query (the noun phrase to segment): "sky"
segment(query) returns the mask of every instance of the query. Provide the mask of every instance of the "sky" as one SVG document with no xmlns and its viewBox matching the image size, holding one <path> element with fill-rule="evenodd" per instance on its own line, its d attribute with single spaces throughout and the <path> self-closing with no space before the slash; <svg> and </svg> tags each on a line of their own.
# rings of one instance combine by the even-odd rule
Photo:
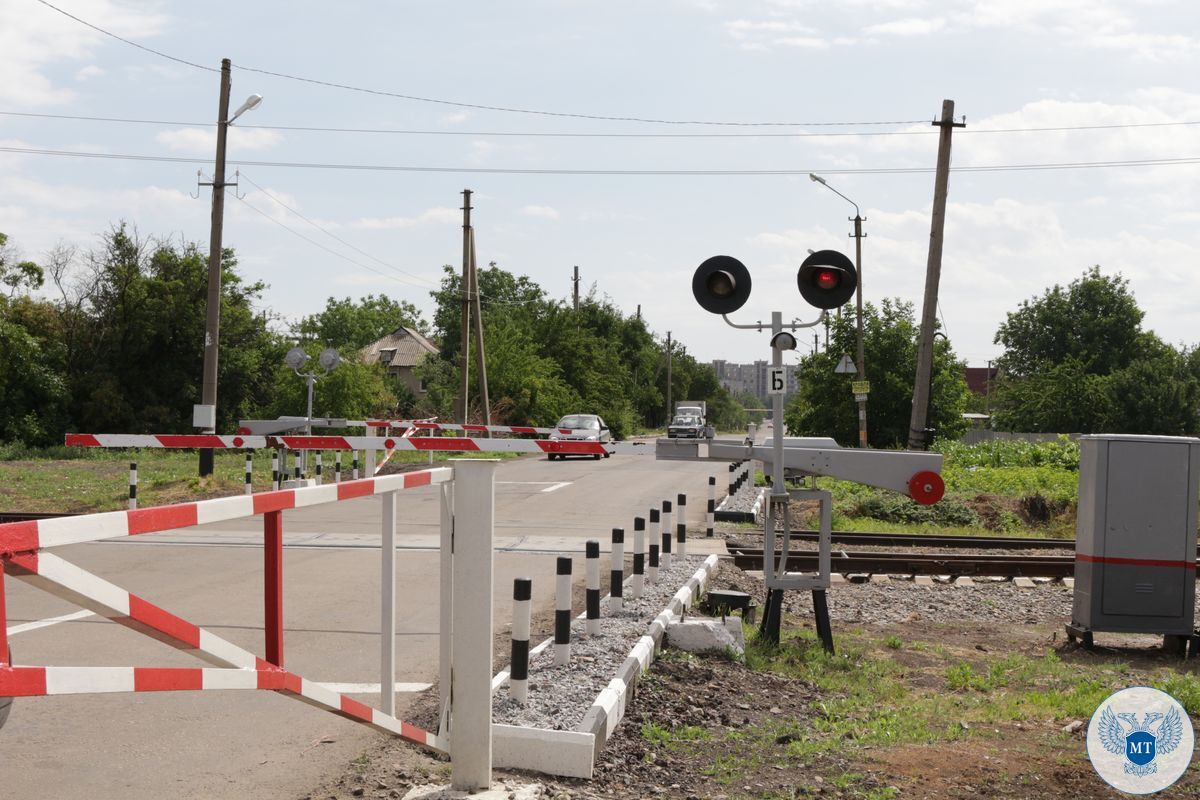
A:
<svg viewBox="0 0 1200 800">
<path fill-rule="evenodd" d="M 534 2 L 153 2 L 144 0 L 0 0 L 0 228 L 23 257 L 38 260 L 58 244 L 89 250 L 120 220 L 146 235 L 208 244 L 212 190 L 196 183 L 212 176 L 221 58 L 233 61 L 231 109 L 255 92 L 265 99 L 229 128 L 229 180 L 238 169 L 240 187 L 227 191 L 223 244 L 236 250 L 244 278 L 266 283 L 262 302 L 288 323 L 321 310 L 328 299 L 382 293 L 430 312 L 442 265 L 462 266 L 462 190 L 471 189 L 478 261 L 531 277 L 553 297 L 570 300 L 575 265 L 583 287 L 680 342 L 697 358 L 747 362 L 770 357 L 769 334 L 733 329 L 698 307 L 689 290 L 695 268 L 710 255 L 732 255 L 747 264 L 755 288 L 733 322 L 817 318 L 796 291 L 795 272 L 809 250 L 836 249 L 854 258 L 853 202 L 863 217 L 862 285 L 865 303 L 896 297 L 921 309 L 930 237 L 939 116 L 947 98 L 966 127 L 954 129 L 938 313 L 957 356 L 980 367 L 1003 352 L 993 339 L 1006 314 L 1058 283 L 1064 287 L 1093 265 L 1124 277 L 1146 316 L 1142 325 L 1176 346 L 1200 343 L 1200 4 L 1193 0 L 565 0 Z M 849 202 L 808 177 L 818 173 Z"/>
</svg>

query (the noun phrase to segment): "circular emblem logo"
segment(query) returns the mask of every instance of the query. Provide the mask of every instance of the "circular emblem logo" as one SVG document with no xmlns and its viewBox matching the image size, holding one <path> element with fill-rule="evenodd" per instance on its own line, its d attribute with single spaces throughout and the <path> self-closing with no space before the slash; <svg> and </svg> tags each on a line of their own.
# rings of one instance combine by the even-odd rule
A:
<svg viewBox="0 0 1200 800">
<path fill-rule="evenodd" d="M 1175 783 L 1190 764 L 1195 742 L 1194 733 L 1188 714 L 1174 698 L 1159 690 L 1147 687 L 1133 687 L 1117 691 L 1100 704 L 1091 719 L 1087 733 L 1087 747 L 1090 760 L 1100 777 L 1116 789 L 1131 794 L 1148 794 L 1160 791 Z"/>
</svg>

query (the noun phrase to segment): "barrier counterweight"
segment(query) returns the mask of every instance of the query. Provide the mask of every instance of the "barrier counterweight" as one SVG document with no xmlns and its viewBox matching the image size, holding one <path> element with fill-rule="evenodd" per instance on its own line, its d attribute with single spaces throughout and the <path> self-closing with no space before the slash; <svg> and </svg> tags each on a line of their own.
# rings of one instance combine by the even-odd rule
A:
<svg viewBox="0 0 1200 800">
<path fill-rule="evenodd" d="M 620 528 L 613 528 L 611 534 L 612 547 L 610 573 L 610 611 L 619 612 L 623 610 L 624 553 L 624 530 Z"/>
<path fill-rule="evenodd" d="M 557 667 L 568 664 L 570 659 L 571 623 L 572 613 L 571 590 L 572 561 L 570 557 L 558 556 L 556 564 L 556 597 L 554 662 Z"/>
<path fill-rule="evenodd" d="M 528 682 L 529 651 L 532 581 L 528 578 L 515 578 L 513 589 L 513 611 L 509 691 L 510 698 L 523 704 L 527 700 Z"/>
<path fill-rule="evenodd" d="M 586 545 L 586 628 L 588 635 L 598 635 L 600 631 L 600 583 L 599 540 L 587 540 Z"/>
</svg>

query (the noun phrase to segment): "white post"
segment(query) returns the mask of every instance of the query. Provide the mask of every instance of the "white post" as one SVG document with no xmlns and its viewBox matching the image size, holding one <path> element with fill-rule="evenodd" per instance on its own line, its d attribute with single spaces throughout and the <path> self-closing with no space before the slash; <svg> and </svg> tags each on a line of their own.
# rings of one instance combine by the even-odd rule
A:
<svg viewBox="0 0 1200 800">
<path fill-rule="evenodd" d="M 659 557 L 660 545 L 652 542 L 649 546 L 649 563 L 647 579 L 647 584 L 652 584 L 657 583 L 659 567 Z"/>
<path fill-rule="evenodd" d="M 454 482 L 443 482 L 440 488 L 440 548 L 439 617 L 439 704 L 440 713 L 439 735 L 447 735 L 451 679 L 452 643 L 453 575 L 453 510 Z"/>
<path fill-rule="evenodd" d="M 453 574 L 452 643 L 453 662 L 450 749 L 452 790 L 471 792 L 491 788 L 492 738 L 493 594 L 494 475 L 498 460 L 453 459 L 455 490 L 455 518 Z"/>
<path fill-rule="evenodd" d="M 322 451 L 317 451 L 315 455 L 316 485 L 323 485 L 323 455 Z"/>
<path fill-rule="evenodd" d="M 677 499 L 676 551 L 680 559 L 686 559 L 686 512 L 687 496 L 683 493 L 678 493 Z"/>
<path fill-rule="evenodd" d="M 381 566 L 381 710 L 390 716 L 395 716 L 395 639 L 396 619 L 395 596 L 395 577 L 396 491 L 390 491 L 382 494 Z M 317 455 L 318 472 L 320 469 L 320 451 Z"/>
<path fill-rule="evenodd" d="M 711 539 L 714 535 L 715 519 L 715 502 L 716 480 L 715 476 L 708 477 L 708 492 L 706 516 L 706 537 Z"/>
<path fill-rule="evenodd" d="M 137 507 L 137 486 L 138 482 L 136 462 L 130 462 L 129 475 L 128 508 L 135 511 Z"/>
<path fill-rule="evenodd" d="M 631 582 L 631 596 L 638 599 L 643 595 L 645 583 L 645 518 L 635 516 L 634 525 L 633 575 Z"/>
<path fill-rule="evenodd" d="M 624 544 L 624 530 L 620 528 L 612 528 L 612 545 L 610 569 L 610 612 L 623 612 Z"/>
<path fill-rule="evenodd" d="M 556 600 L 555 623 L 555 666 L 564 666 L 570 662 L 570 639 L 572 606 L 571 587 L 572 562 L 570 557 L 558 556 L 556 564 Z"/>
</svg>

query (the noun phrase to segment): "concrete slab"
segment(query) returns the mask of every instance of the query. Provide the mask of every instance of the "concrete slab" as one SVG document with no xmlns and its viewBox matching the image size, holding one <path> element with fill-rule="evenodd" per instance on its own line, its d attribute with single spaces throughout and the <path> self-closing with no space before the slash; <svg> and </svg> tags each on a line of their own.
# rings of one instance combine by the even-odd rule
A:
<svg viewBox="0 0 1200 800">
<path fill-rule="evenodd" d="M 959 576 L 954 581 L 954 586 L 965 587 L 973 587 L 976 585 L 972 578 L 965 576 Z"/>
<path fill-rule="evenodd" d="M 1032 589 L 1036 585 L 1032 579 L 1022 576 L 1013 577 L 1013 585 L 1019 588 Z"/>
</svg>

